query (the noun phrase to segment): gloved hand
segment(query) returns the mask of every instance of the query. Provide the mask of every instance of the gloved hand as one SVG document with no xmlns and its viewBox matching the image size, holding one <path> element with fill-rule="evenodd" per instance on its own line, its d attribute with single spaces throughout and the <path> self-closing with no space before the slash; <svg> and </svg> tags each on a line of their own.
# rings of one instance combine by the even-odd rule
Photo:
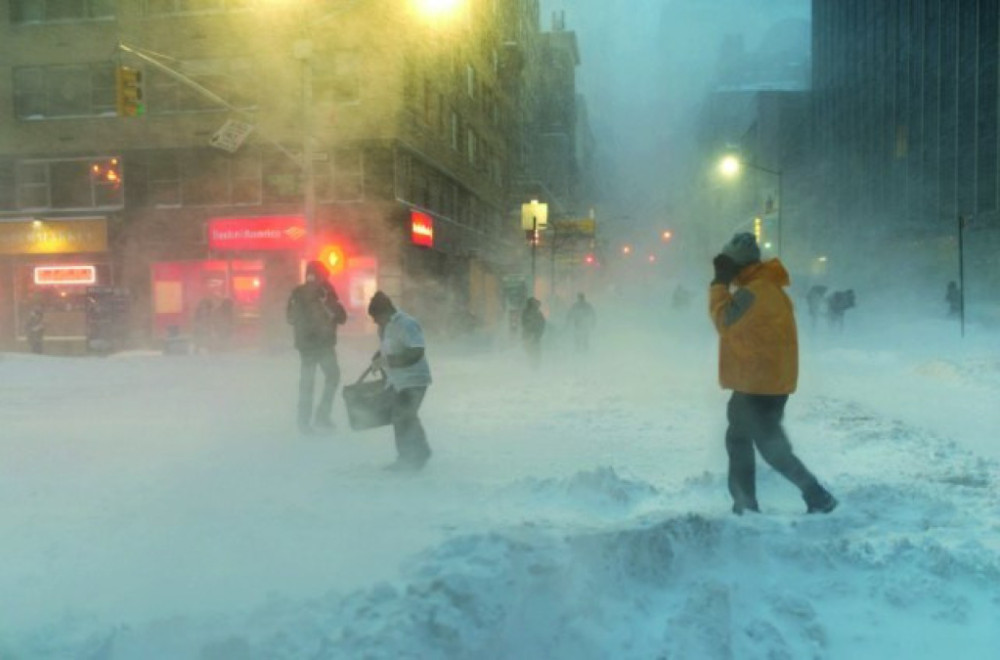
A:
<svg viewBox="0 0 1000 660">
<path fill-rule="evenodd" d="M 715 273 L 712 284 L 719 283 L 729 285 L 739 272 L 740 268 L 730 257 L 724 254 L 719 254 L 713 258 L 713 264 Z"/>
</svg>

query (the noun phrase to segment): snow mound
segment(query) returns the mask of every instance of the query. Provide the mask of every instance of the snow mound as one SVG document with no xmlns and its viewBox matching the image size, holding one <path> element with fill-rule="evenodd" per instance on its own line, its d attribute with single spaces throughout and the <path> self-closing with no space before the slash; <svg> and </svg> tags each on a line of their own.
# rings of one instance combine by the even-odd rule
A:
<svg viewBox="0 0 1000 660">
<path fill-rule="evenodd" d="M 531 478 L 520 480 L 505 490 L 505 495 L 514 499 L 531 500 L 534 506 L 547 505 L 564 509 L 577 509 L 592 515 L 596 510 L 614 514 L 633 509 L 658 494 L 658 489 L 651 484 L 622 477 L 611 467 L 604 466 L 587 471 L 578 472 L 567 478 Z"/>
<path fill-rule="evenodd" d="M 188 657 L 210 660 L 333 660 L 343 658 L 574 658 L 765 658 L 848 657 L 860 649 L 890 651 L 906 638 L 922 658 L 945 652 L 949 635 L 991 629 L 985 622 L 1000 604 L 1000 566 L 994 553 L 976 545 L 953 548 L 931 536 L 914 532 L 872 537 L 873 527 L 893 524 L 894 511 L 880 517 L 863 508 L 839 517 L 708 517 L 694 514 L 647 521 L 635 521 L 592 532 L 557 535 L 534 526 L 452 538 L 412 559 L 398 584 L 383 583 L 342 597 L 332 594 L 305 602 L 274 600 L 247 615 L 214 622 L 176 620 L 96 634 L 73 657 L 131 660 Z M 846 494 L 849 501 L 885 500 L 879 492 L 855 491 Z M 60 657 L 54 654 L 31 654 L 39 660 Z"/>
</svg>

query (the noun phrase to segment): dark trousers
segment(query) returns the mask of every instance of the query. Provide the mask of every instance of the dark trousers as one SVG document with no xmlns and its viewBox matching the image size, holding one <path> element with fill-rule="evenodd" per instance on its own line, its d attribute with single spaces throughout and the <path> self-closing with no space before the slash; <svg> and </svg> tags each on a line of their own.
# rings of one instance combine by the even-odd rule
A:
<svg viewBox="0 0 1000 660">
<path fill-rule="evenodd" d="M 315 420 L 323 425 L 330 422 L 334 395 L 340 380 L 340 371 L 334 347 L 326 348 L 300 351 L 300 368 L 298 414 L 298 423 L 300 427 L 308 427 L 313 419 L 314 396 L 317 366 L 324 373 L 324 386 L 316 409 Z"/>
<path fill-rule="evenodd" d="M 397 451 L 400 460 L 422 465 L 430 457 L 431 453 L 423 426 L 418 417 L 418 411 L 426 393 L 427 386 L 393 390 L 394 396 L 391 417 Z"/>
<path fill-rule="evenodd" d="M 789 396 L 756 395 L 734 392 L 727 406 L 728 428 L 726 434 L 726 446 L 729 458 L 728 486 L 735 504 L 742 508 L 757 508 L 755 477 L 755 446 L 765 461 L 802 491 L 804 496 L 810 495 L 819 487 L 816 479 L 794 454 L 790 443 L 781 425 L 784 409 Z"/>
</svg>

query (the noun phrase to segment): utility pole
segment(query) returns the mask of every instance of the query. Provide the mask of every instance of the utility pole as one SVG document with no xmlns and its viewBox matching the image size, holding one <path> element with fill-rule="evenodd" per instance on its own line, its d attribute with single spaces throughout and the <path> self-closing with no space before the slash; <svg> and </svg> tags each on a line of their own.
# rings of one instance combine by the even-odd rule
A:
<svg viewBox="0 0 1000 660">
<path fill-rule="evenodd" d="M 315 158 L 312 134 L 313 77 L 312 54 L 312 41 L 307 38 L 296 42 L 294 49 L 294 56 L 301 61 L 301 112 L 302 148 L 301 161 L 303 181 L 303 211 L 306 234 L 305 246 L 307 259 L 312 258 L 315 252 L 316 224 L 316 203 L 314 165 Z"/>
<path fill-rule="evenodd" d="M 959 305 L 960 327 L 961 338 L 965 336 L 965 294 L 964 271 L 964 230 L 966 223 L 964 216 L 958 215 L 958 238 L 959 274 Z"/>
</svg>

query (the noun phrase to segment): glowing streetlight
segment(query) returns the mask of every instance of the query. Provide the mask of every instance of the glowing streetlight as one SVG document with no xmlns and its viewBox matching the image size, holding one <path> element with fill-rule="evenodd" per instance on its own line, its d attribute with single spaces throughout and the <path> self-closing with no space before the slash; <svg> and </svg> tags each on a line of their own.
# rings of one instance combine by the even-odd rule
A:
<svg viewBox="0 0 1000 660">
<path fill-rule="evenodd" d="M 742 164 L 740 160 L 735 155 L 728 155 L 719 160 L 718 169 L 723 176 L 730 177 L 734 177 L 740 172 Z"/>
<path fill-rule="evenodd" d="M 631 254 L 632 250 L 631 246 L 629 245 L 624 245 L 622 248 L 622 253 L 627 256 Z"/>
<path fill-rule="evenodd" d="M 662 232 L 661 236 L 661 240 L 664 242 L 668 242 L 671 240 L 672 236 L 672 232 L 668 230 Z"/>
<path fill-rule="evenodd" d="M 462 4 L 462 0 L 413 0 L 413 5 L 419 13 L 430 18 L 443 18 L 454 14 Z"/>
<path fill-rule="evenodd" d="M 731 154 L 723 157 L 718 164 L 718 170 L 724 177 L 732 178 L 739 174 L 743 166 L 760 171 L 777 177 L 777 251 L 780 256 L 782 243 L 782 210 L 784 205 L 782 195 L 782 183 L 783 173 L 781 169 L 774 170 L 752 163 L 745 163 L 736 156 Z M 764 210 L 769 213 L 769 208 Z"/>
</svg>

